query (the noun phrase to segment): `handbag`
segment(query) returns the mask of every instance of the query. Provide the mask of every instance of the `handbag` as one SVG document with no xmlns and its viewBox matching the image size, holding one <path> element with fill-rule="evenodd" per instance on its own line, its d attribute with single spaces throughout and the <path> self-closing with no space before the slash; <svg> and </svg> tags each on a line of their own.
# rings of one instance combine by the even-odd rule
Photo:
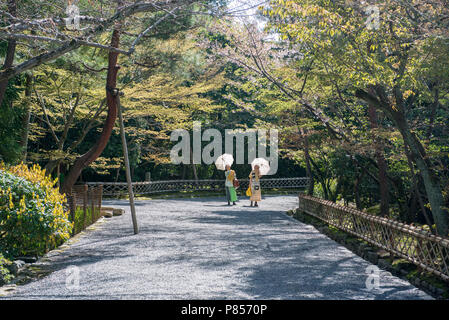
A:
<svg viewBox="0 0 449 320">
<path fill-rule="evenodd" d="M 235 178 L 233 181 L 233 184 L 234 188 L 238 188 L 240 185 L 239 181 L 237 181 L 239 180 Z"/>
<path fill-rule="evenodd" d="M 250 185 L 246 191 L 246 196 L 250 197 L 252 194 Z"/>
</svg>

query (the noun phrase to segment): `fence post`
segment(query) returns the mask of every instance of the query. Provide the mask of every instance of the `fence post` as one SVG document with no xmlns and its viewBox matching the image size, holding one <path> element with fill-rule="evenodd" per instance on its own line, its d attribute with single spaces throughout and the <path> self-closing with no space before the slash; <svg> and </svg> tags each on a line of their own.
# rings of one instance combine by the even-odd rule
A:
<svg viewBox="0 0 449 320">
<path fill-rule="evenodd" d="M 74 199 L 73 193 L 71 190 L 70 193 L 67 197 L 69 208 L 71 219 L 71 220 L 73 224 L 72 232 L 72 236 L 75 235 L 76 230 L 75 229 L 75 221 L 76 205 Z"/>
<path fill-rule="evenodd" d="M 83 184 L 83 189 L 82 193 L 83 197 L 83 230 L 86 226 L 86 218 L 87 212 L 88 196 L 87 191 L 88 193 L 88 187 L 86 183 L 84 186 Z"/>
<path fill-rule="evenodd" d="M 91 212 L 91 223 L 92 225 L 95 221 L 95 204 L 94 200 L 95 192 L 95 187 L 90 187 L 92 188 L 88 188 L 89 197 L 89 201 Z"/>
<path fill-rule="evenodd" d="M 98 200 L 99 201 L 98 206 L 98 216 L 99 214 L 98 218 L 101 217 L 102 200 L 103 189 L 103 185 L 101 184 L 97 187 L 99 187 L 98 192 L 99 193 Z"/>
</svg>

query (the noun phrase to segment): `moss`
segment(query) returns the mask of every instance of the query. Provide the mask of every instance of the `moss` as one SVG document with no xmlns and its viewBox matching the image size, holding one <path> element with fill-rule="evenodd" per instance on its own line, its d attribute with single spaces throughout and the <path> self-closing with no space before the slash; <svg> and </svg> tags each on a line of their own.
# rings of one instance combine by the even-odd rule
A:
<svg viewBox="0 0 449 320">
<path fill-rule="evenodd" d="M 329 225 L 329 231 L 334 234 L 338 234 L 340 233 L 339 229 L 336 228 L 336 227 Z"/>
<path fill-rule="evenodd" d="M 428 275 L 426 276 L 425 277 L 425 281 L 429 283 L 433 286 L 440 289 L 447 291 L 449 294 L 449 288 L 448 284 L 441 282 L 442 281 L 432 275 Z"/>
<path fill-rule="evenodd" d="M 392 264 L 395 268 L 399 268 L 401 269 L 409 272 L 417 269 L 416 265 L 413 264 L 405 259 L 395 259 L 392 263 Z"/>
<path fill-rule="evenodd" d="M 440 279 L 432 274 L 427 272 L 419 272 L 418 274 L 420 279 L 427 282 L 428 283 L 435 287 L 443 290 L 449 293 L 449 284 L 444 282 Z"/>
<path fill-rule="evenodd" d="M 395 258 L 389 257 L 384 260 L 386 261 L 390 264 L 393 265 L 394 259 Z"/>
<path fill-rule="evenodd" d="M 348 244 L 356 244 L 360 242 L 359 239 L 352 237 L 348 237 L 346 241 Z"/>
<path fill-rule="evenodd" d="M 410 280 L 411 280 L 419 276 L 419 272 L 416 268 L 416 270 L 410 271 L 406 276 L 407 279 Z"/>
</svg>

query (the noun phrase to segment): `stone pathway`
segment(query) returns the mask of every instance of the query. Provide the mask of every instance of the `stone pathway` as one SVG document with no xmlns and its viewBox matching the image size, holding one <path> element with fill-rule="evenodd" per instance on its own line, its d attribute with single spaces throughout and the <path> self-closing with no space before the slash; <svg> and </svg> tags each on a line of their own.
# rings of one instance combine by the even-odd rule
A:
<svg viewBox="0 0 449 320">
<path fill-rule="evenodd" d="M 50 254 L 47 263 L 54 270 L 49 276 L 19 287 L 2 299 L 432 299 L 427 294 L 387 272 L 380 271 L 380 287 L 370 290 L 366 286 L 368 267 L 372 265 L 317 231 L 314 227 L 301 223 L 286 215 L 285 211 L 297 207 L 297 198 L 293 196 L 267 196 L 258 208 L 250 208 L 248 201 L 239 201 L 237 206 L 228 207 L 222 198 L 207 198 L 137 201 L 136 205 L 140 229 L 139 235 L 133 235 L 131 219 L 126 201 L 106 201 L 105 205 L 122 207 L 127 210 L 123 216 L 107 219 L 76 239 L 70 244 Z"/>
</svg>

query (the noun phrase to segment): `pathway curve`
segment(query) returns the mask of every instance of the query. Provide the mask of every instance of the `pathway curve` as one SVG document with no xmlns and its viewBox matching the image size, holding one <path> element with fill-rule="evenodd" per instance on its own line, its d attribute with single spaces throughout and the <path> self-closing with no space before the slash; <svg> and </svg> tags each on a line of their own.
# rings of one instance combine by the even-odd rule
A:
<svg viewBox="0 0 449 320">
<path fill-rule="evenodd" d="M 403 280 L 393 276 L 388 272 L 381 271 L 379 289 L 368 290 L 366 286 L 367 275 L 366 270 L 371 264 L 319 232 L 313 227 L 290 218 L 284 212 L 297 206 L 297 198 L 293 196 L 269 196 L 264 199 L 259 208 L 250 208 L 247 201 L 240 201 L 237 206 L 227 207 L 221 198 L 207 198 L 141 201 L 136 202 L 140 231 L 139 235 L 133 235 L 129 209 L 124 201 L 109 201 L 105 204 L 127 208 L 123 216 L 111 218 L 95 226 L 96 230 L 87 232 L 61 252 L 56 251 L 50 254 L 54 271 L 49 276 L 20 287 L 4 299 L 20 299 L 431 299 L 428 295 Z M 80 274 L 79 288 L 73 280 L 77 272 L 72 266 L 78 268 Z"/>
</svg>

